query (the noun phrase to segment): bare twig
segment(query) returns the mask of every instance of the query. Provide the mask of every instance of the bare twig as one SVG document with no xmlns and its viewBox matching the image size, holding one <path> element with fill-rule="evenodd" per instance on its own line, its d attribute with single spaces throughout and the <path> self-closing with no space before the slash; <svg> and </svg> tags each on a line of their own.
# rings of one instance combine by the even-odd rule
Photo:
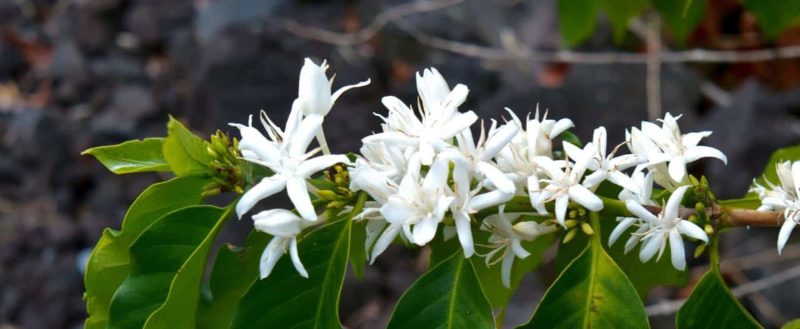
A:
<svg viewBox="0 0 800 329">
<path fill-rule="evenodd" d="M 654 121 L 661 117 L 661 62 L 659 57 L 655 56 L 650 56 L 647 62 L 646 69 L 647 74 L 646 79 L 647 103 L 648 116 L 649 120 Z M 646 36 L 647 54 L 657 54 L 661 53 L 662 43 L 660 33 L 660 22 L 658 16 L 652 15 L 651 21 L 647 25 Z"/>
<path fill-rule="evenodd" d="M 462 3 L 464 0 L 438 0 L 436 1 L 420 1 L 399 5 L 388 9 L 378 14 L 372 22 L 364 28 L 356 32 L 350 33 L 343 33 L 331 31 L 310 26 L 288 19 L 283 19 L 283 27 L 286 31 L 305 38 L 341 46 L 350 46 L 363 43 L 371 39 L 382 29 L 388 24 L 413 14 L 436 11 Z"/>
<path fill-rule="evenodd" d="M 753 306 L 764 318 L 767 321 L 774 327 L 778 327 L 787 321 L 787 320 L 775 306 L 759 291 L 756 291 L 745 297 L 752 301 Z M 741 269 L 735 268 L 728 272 L 727 273 L 732 281 L 741 287 L 751 283 L 747 277 L 742 271 Z"/>
</svg>

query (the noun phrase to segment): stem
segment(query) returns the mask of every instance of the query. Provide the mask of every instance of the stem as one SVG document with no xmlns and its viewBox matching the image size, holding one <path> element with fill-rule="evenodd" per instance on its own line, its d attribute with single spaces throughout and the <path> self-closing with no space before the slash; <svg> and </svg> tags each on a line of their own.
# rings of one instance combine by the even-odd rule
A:
<svg viewBox="0 0 800 329">
<path fill-rule="evenodd" d="M 358 193 L 358 197 L 355 204 L 354 205 L 352 210 L 348 216 L 348 220 L 351 220 L 360 213 L 363 209 L 366 202 L 368 198 L 368 194 L 367 193 L 363 191 L 359 191 Z"/>
</svg>

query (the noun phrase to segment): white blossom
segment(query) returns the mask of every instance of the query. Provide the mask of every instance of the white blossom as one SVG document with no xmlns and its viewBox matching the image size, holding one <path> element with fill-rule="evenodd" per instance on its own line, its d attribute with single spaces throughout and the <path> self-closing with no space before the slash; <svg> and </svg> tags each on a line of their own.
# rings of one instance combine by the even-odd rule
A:
<svg viewBox="0 0 800 329">
<path fill-rule="evenodd" d="M 496 214 L 488 216 L 484 219 L 481 229 L 492 233 L 488 240 L 489 246 L 492 250 L 485 255 L 485 260 L 487 267 L 501 260 L 501 279 L 504 286 L 510 289 L 510 279 L 512 266 L 515 258 L 525 259 L 531 254 L 522 245 L 522 241 L 533 241 L 539 236 L 551 233 L 556 231 L 556 227 L 552 225 L 539 223 L 532 221 L 525 221 L 512 224 L 524 214 L 520 213 L 505 213 L 501 207 L 500 211 Z"/>
<path fill-rule="evenodd" d="M 653 214 L 636 201 L 632 200 L 626 201 L 626 207 L 630 212 L 642 221 L 646 230 L 633 233 L 641 236 L 642 245 L 639 256 L 642 262 L 647 262 L 658 253 L 657 260 L 661 257 L 668 243 L 671 251 L 671 260 L 673 267 L 679 270 L 684 270 L 686 265 L 684 244 L 681 235 L 687 236 L 708 243 L 708 237 L 704 230 L 695 224 L 680 217 L 679 213 L 681 202 L 686 191 L 691 186 L 681 186 L 674 191 L 658 216 Z M 622 221 L 619 225 L 625 228 L 624 230 L 619 227 L 611 234 L 618 237 L 621 232 L 615 232 L 620 230 L 624 231 L 633 219 L 628 218 Z"/>
<path fill-rule="evenodd" d="M 643 157 L 632 154 L 616 155 L 619 146 L 615 147 L 611 153 L 607 153 L 607 136 L 606 129 L 602 126 L 594 130 L 592 142 L 581 149 L 569 143 L 564 143 L 564 149 L 567 154 L 573 161 L 577 162 L 588 161 L 587 168 L 593 172 L 584 178 L 583 185 L 591 189 L 596 187 L 605 180 L 635 192 L 637 188 L 630 177 L 622 171 L 640 164 L 645 160 Z"/>
<path fill-rule="evenodd" d="M 668 183 L 662 184 L 659 175 L 668 177 L 676 183 L 684 183 L 686 176 L 686 164 L 708 156 L 719 159 L 727 164 L 727 158 L 722 152 L 715 148 L 698 145 L 701 139 L 710 135 L 711 131 L 706 131 L 681 134 L 677 121 L 681 116 L 674 117 L 668 112 L 662 120 L 662 127 L 650 122 L 642 122 L 642 129 L 633 128 L 626 135 L 630 150 L 635 154 L 647 157 L 647 166 L 657 171 L 656 181 L 663 185 L 672 185 Z"/>
<path fill-rule="evenodd" d="M 420 175 L 419 160 L 412 159 L 409 170 L 403 178 L 398 188 L 397 193 L 390 196 L 380 209 L 380 213 L 386 220 L 388 224 L 376 242 L 370 257 L 372 261 L 381 254 L 402 230 L 407 240 L 421 246 L 431 241 L 435 235 L 439 224 L 443 219 L 453 200 L 447 191 L 448 161 L 435 161 L 423 179 Z"/>
<path fill-rule="evenodd" d="M 301 113 L 305 116 L 314 114 L 324 116 L 328 114 L 336 100 L 345 92 L 351 89 L 365 86 L 371 83 L 369 79 L 361 82 L 343 87 L 332 93 L 333 77 L 329 80 L 326 75 L 327 68 L 329 68 L 325 60 L 319 65 L 314 63 L 310 58 L 305 58 L 303 67 L 301 68 L 299 81 L 298 96 L 297 100 Z"/>
<path fill-rule="evenodd" d="M 478 118 L 472 111 L 462 113 L 458 112 L 458 108 L 465 100 L 468 93 L 467 86 L 459 84 L 451 91 L 443 77 L 434 69 L 426 69 L 422 75 L 417 74 L 417 84 L 422 103 L 419 109 L 421 118 L 417 117 L 412 109 L 396 97 L 391 96 L 382 98 L 382 103 L 389 111 L 388 115 L 384 117 L 379 115 L 384 121 L 382 125 L 383 132 L 366 137 L 362 140 L 365 144 L 382 142 L 411 148 L 415 153 L 419 153 L 422 165 L 432 165 L 436 153 L 450 146 L 449 140 L 471 126 Z"/>
<path fill-rule="evenodd" d="M 239 129 L 242 137 L 239 147 L 245 160 L 267 167 L 275 174 L 264 178 L 250 189 L 243 194 L 236 207 L 236 211 L 239 217 L 250 210 L 259 201 L 286 189 L 290 199 L 303 218 L 312 221 L 316 220 L 317 216 L 310 199 L 306 180 L 315 173 L 336 163 L 349 161 L 345 155 L 325 155 L 313 157 L 319 150 L 306 151 L 322 124 L 322 116 L 314 114 L 301 118 L 296 106 L 292 111 L 287 122 L 285 132 L 278 127 L 262 112 L 262 120 L 269 136 L 269 140 L 256 129 L 252 127 L 252 116 L 247 127 L 240 124 L 230 124 Z"/>
<path fill-rule="evenodd" d="M 266 278 L 270 274 L 278 260 L 288 251 L 294 266 L 298 273 L 305 278 L 308 278 L 308 274 L 300 260 L 298 252 L 297 241 L 297 236 L 305 226 L 308 226 L 311 222 L 304 220 L 289 210 L 281 209 L 272 209 L 253 215 L 254 225 L 256 230 L 272 235 L 272 239 L 263 252 L 260 261 L 260 278 Z"/>
<path fill-rule="evenodd" d="M 550 201 L 555 201 L 555 211 L 558 222 L 563 226 L 569 202 L 571 200 L 585 207 L 591 211 L 600 211 L 603 207 L 603 201 L 579 182 L 587 168 L 589 159 L 582 160 L 573 164 L 569 161 L 557 162 L 548 157 L 540 156 L 534 159 L 535 163 L 546 173 L 548 179 L 542 179 L 541 182 L 548 184 L 539 190 L 532 196 L 537 199 L 532 203 L 537 204 L 543 204 Z M 570 143 L 563 142 L 565 145 Z"/>
<path fill-rule="evenodd" d="M 778 253 L 780 254 L 785 246 L 793 230 L 800 222 L 800 161 L 791 162 L 786 161 L 776 164 L 776 171 L 779 181 L 777 185 L 767 181 L 767 187 L 756 184 L 752 190 L 758 194 L 762 204 L 757 210 L 764 211 L 783 210 L 784 222 L 780 230 L 777 242 Z"/>
</svg>

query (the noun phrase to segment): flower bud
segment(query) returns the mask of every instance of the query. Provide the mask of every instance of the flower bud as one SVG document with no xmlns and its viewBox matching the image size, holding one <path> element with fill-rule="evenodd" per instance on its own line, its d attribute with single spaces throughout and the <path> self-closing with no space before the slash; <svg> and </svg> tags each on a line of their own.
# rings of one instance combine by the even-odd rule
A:
<svg viewBox="0 0 800 329">
<path fill-rule="evenodd" d="M 573 229 L 569 231 L 568 231 L 566 235 L 564 237 L 562 241 L 563 244 L 565 244 L 569 242 L 575 237 L 577 233 L 577 229 Z"/>
<path fill-rule="evenodd" d="M 591 226 L 587 222 L 583 222 L 582 224 L 581 222 L 581 230 L 588 236 L 590 236 L 594 234 L 594 231 Z"/>
</svg>

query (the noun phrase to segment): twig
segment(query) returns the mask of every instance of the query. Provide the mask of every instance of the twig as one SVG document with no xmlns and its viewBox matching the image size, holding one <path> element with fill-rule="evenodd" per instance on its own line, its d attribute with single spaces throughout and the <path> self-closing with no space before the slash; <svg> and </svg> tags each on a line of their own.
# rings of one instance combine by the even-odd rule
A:
<svg viewBox="0 0 800 329">
<path fill-rule="evenodd" d="M 419 1 L 396 6 L 381 12 L 375 18 L 369 25 L 356 32 L 350 33 L 344 33 L 336 32 L 305 25 L 290 19 L 284 19 L 282 27 L 289 32 L 302 37 L 339 46 L 350 46 L 360 44 L 366 42 L 372 38 L 382 29 L 388 24 L 413 14 L 436 11 L 462 3 L 464 0 L 440 0 L 438 1 Z"/>
<path fill-rule="evenodd" d="M 773 304 L 760 292 L 756 291 L 745 297 L 749 299 L 753 302 L 753 306 L 766 320 L 770 322 L 772 326 L 777 327 L 788 321 Z M 747 277 L 742 271 L 741 269 L 735 268 L 727 273 L 733 282 L 740 286 L 744 286 L 752 282 Z"/>
<path fill-rule="evenodd" d="M 648 116 L 649 120 L 654 121 L 661 117 L 661 64 L 660 59 L 656 56 L 650 56 L 646 66 L 646 81 L 647 103 Z M 651 21 L 647 25 L 646 36 L 647 54 L 657 54 L 662 52 L 662 45 L 660 33 L 660 22 L 658 16 L 652 15 Z"/>
</svg>

